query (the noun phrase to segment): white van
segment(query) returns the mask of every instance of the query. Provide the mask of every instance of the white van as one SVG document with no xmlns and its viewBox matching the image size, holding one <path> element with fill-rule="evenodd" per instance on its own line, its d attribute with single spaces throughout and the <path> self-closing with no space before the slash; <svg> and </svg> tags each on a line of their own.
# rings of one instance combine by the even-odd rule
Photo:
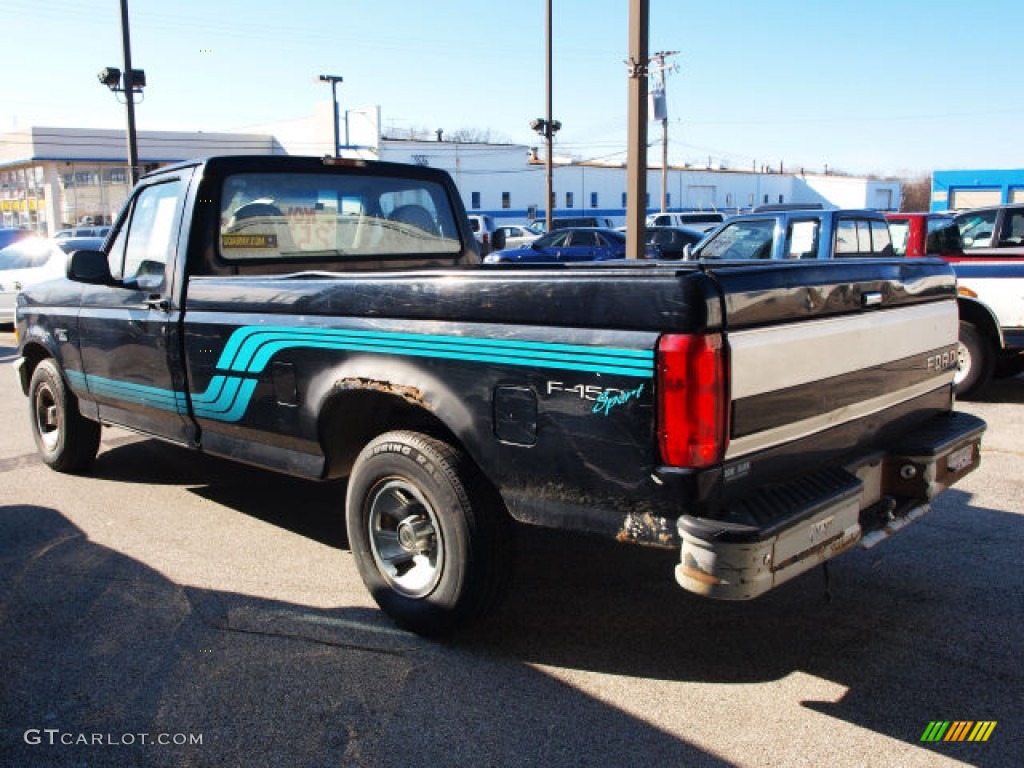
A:
<svg viewBox="0 0 1024 768">
<path fill-rule="evenodd" d="M 721 212 L 707 211 L 694 211 L 682 213 L 659 213 L 649 215 L 646 220 L 646 226 L 680 226 L 707 232 L 715 228 L 725 220 L 725 216 Z"/>
</svg>

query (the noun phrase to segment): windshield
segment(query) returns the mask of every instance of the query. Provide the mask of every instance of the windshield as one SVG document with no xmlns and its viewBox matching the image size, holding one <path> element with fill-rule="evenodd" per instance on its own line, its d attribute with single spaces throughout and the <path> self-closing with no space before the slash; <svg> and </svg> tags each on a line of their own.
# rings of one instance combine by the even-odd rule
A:
<svg viewBox="0 0 1024 768">
<path fill-rule="evenodd" d="M 725 227 L 711 240 L 704 244 L 695 256 L 701 259 L 744 260 L 771 258 L 771 253 L 775 224 L 773 219 L 737 222 Z"/>
</svg>

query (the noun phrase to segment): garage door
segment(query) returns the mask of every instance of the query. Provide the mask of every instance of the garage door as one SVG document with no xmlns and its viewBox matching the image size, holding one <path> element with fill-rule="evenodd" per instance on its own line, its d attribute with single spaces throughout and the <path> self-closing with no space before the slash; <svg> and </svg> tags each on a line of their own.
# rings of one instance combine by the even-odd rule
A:
<svg viewBox="0 0 1024 768">
<path fill-rule="evenodd" d="M 954 189 L 950 191 L 949 209 L 966 209 L 1001 204 L 1001 191 L 997 189 Z"/>
</svg>

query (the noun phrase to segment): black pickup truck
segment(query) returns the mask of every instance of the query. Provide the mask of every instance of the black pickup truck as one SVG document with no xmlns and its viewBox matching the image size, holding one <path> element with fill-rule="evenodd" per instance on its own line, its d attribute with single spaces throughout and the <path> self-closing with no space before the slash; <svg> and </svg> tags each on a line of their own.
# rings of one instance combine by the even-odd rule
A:
<svg viewBox="0 0 1024 768">
<path fill-rule="evenodd" d="M 978 466 L 984 422 L 953 410 L 952 382 L 957 348 L 956 287 L 950 267 L 940 261 L 887 259 L 719 265 L 633 261 L 566 267 L 483 266 L 459 196 L 448 175 L 430 168 L 327 158 L 219 157 L 164 168 L 145 177 L 131 194 L 103 250 L 73 253 L 67 279 L 33 287 L 18 298 L 19 373 L 39 454 L 56 471 L 85 472 L 98 452 L 101 424 L 115 425 L 200 450 L 310 479 L 348 478 L 344 509 L 349 543 L 367 588 L 399 625 L 426 634 L 444 634 L 480 617 L 498 604 L 512 573 L 514 521 L 564 528 L 680 551 L 675 577 L 685 589 L 724 600 L 751 598 L 853 546 L 872 544 L 924 513 L 929 500 Z"/>
</svg>

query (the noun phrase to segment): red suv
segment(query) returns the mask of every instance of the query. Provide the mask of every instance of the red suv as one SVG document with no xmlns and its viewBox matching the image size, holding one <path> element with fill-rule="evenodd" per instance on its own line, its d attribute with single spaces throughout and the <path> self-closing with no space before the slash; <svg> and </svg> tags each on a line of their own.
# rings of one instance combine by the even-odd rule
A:
<svg viewBox="0 0 1024 768">
<path fill-rule="evenodd" d="M 910 257 L 937 256 L 953 262 L 964 255 L 958 226 L 951 215 L 940 213 L 886 213 L 892 241 L 893 250 L 896 255 Z"/>
</svg>

